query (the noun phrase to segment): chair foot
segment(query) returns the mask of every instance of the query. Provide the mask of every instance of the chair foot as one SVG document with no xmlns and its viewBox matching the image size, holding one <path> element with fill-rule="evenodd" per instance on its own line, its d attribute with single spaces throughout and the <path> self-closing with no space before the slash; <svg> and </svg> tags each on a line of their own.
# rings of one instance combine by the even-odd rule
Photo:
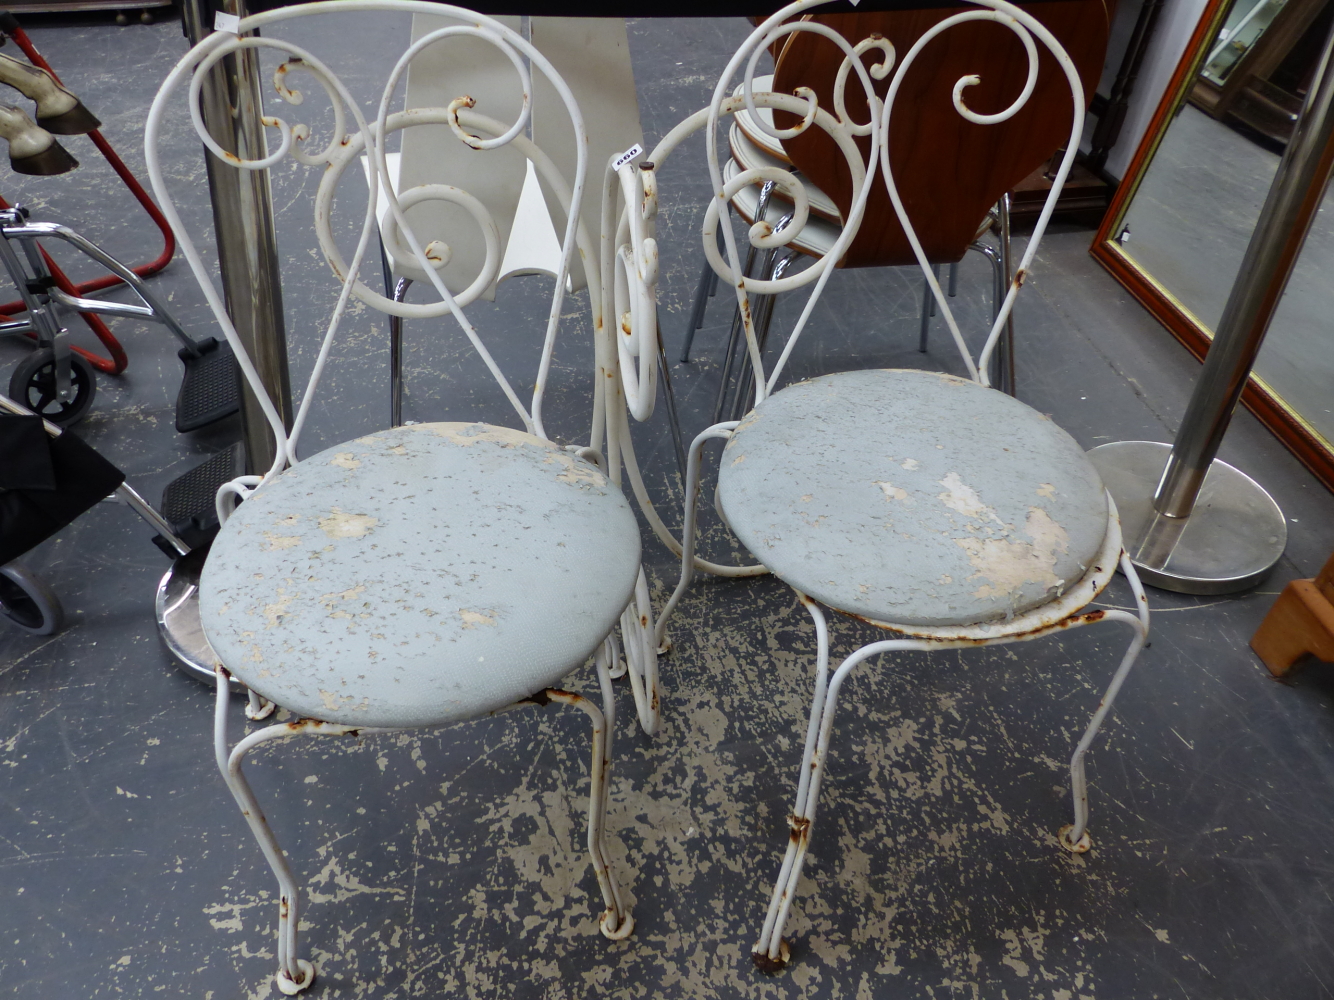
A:
<svg viewBox="0 0 1334 1000">
<path fill-rule="evenodd" d="M 1070 838 L 1074 828 L 1072 823 L 1062 827 L 1058 832 L 1058 839 L 1062 847 L 1071 853 L 1080 854 L 1085 853 L 1091 849 L 1091 840 L 1087 831 L 1082 834 L 1078 841 L 1072 842 Z"/>
<path fill-rule="evenodd" d="M 245 717 L 252 721 L 260 721 L 272 715 L 276 709 L 276 704 L 257 695 L 252 691 L 248 691 L 248 702 L 245 708 Z"/>
<path fill-rule="evenodd" d="M 669 637 L 664 636 L 657 648 L 658 656 L 665 656 L 671 653 L 673 646 Z"/>
<path fill-rule="evenodd" d="M 600 931 L 607 938 L 611 940 L 622 940 L 628 938 L 634 930 L 635 922 L 633 916 L 627 913 L 623 916 L 619 925 L 615 925 L 615 912 L 609 907 L 602 915 L 599 924 Z"/>
<path fill-rule="evenodd" d="M 786 938 L 780 939 L 779 956 L 774 958 L 761 951 L 752 952 L 752 961 L 756 968 L 765 975 L 773 976 L 781 972 L 787 967 L 790 957 L 790 947 Z"/>
<path fill-rule="evenodd" d="M 297 959 L 297 964 L 302 976 L 299 982 L 292 980 L 285 969 L 281 969 L 275 975 L 274 979 L 278 988 L 283 994 L 291 996 L 303 991 L 312 984 L 315 978 L 315 971 L 313 966 L 309 961 Z"/>
</svg>

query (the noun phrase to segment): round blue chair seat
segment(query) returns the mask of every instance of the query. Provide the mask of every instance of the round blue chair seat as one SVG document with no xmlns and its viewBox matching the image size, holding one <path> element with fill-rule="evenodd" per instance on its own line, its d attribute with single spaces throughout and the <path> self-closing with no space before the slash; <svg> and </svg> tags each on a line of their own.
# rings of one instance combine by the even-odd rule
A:
<svg viewBox="0 0 1334 1000">
<path fill-rule="evenodd" d="M 834 609 L 881 623 L 933 627 L 976 624 L 1018 616 L 1056 598 L 1081 580 L 1099 555 L 1110 519 L 1103 483 L 1078 444 L 1048 418 L 1006 394 L 957 377 L 915 370 L 866 370 L 825 376 L 784 388 L 761 403 L 738 426 L 726 446 L 719 473 L 719 502 L 730 527 L 756 558 L 787 583 Z"/>
<path fill-rule="evenodd" d="M 394 428 L 330 448 L 294 466 L 250 497 L 232 514 L 214 542 L 200 581 L 200 611 L 205 634 L 227 670 L 255 691 L 297 715 L 350 725 L 397 727 L 436 725 L 482 715 L 551 686 L 586 660 L 613 626 L 632 595 L 641 559 L 638 527 L 627 501 L 595 467 L 549 442 L 516 430 L 482 424 L 433 423 Z"/>
</svg>

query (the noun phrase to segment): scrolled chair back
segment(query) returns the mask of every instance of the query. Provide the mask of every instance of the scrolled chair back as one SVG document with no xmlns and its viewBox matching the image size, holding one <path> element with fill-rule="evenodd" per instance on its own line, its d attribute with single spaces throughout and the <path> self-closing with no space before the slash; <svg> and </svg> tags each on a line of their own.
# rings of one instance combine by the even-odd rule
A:
<svg viewBox="0 0 1334 1000">
<path fill-rule="evenodd" d="M 1078 70 L 1056 37 L 1031 15 L 1005 0 L 965 0 L 981 9 L 959 12 L 932 25 L 901 56 L 889 40 L 874 34 L 854 44 L 825 23 L 799 19 L 806 11 L 822 6 L 821 0 L 796 0 L 761 23 L 731 59 L 718 82 L 709 106 L 679 123 L 648 155 L 656 168 L 692 133 L 705 129 L 707 165 L 713 192 L 701 230 L 703 251 L 714 272 L 735 290 L 750 363 L 756 374 L 754 404 L 760 403 L 775 389 L 829 279 L 861 228 L 874 183 L 884 182 L 895 211 L 942 312 L 970 377 L 986 385 L 986 367 L 1029 269 L 1073 161 L 1083 127 L 1084 91 Z M 1038 44 L 1051 52 L 1070 85 L 1072 115 L 1068 142 L 1035 229 L 977 361 L 973 359 L 898 193 L 889 157 L 890 123 L 899 89 L 920 53 L 932 40 L 957 25 L 977 21 L 991 22 L 1016 34 L 1027 56 L 1027 75 L 1017 96 L 1002 111 L 982 115 L 968 108 L 967 90 L 981 82 L 980 74 L 965 74 L 952 87 L 952 112 L 977 125 L 995 125 L 1010 119 L 1030 100 L 1039 75 Z M 733 197 L 746 186 L 771 183 L 790 208 L 789 219 L 779 228 L 759 218 L 746 233 L 750 246 L 765 251 L 797 242 L 811 216 L 806 188 L 790 171 L 776 166 L 751 167 L 724 178 L 718 123 L 742 112 L 749 113 L 749 124 L 782 143 L 817 127 L 830 136 L 850 171 L 853 197 L 835 244 L 808 267 L 768 280 L 743 274 L 743 251 L 732 228 L 725 223 Z M 789 34 L 813 33 L 839 49 L 844 57 L 834 79 L 832 108 L 822 107 L 814 90 L 798 86 L 792 94 L 756 91 L 755 76 L 763 54 L 778 51 Z M 767 372 L 757 339 L 751 298 L 809 287 L 809 296 L 772 369 Z M 855 103 L 870 110 L 866 120 L 857 122 L 848 110 L 848 86 L 860 87 L 864 99 Z M 791 128 L 781 128 L 759 110 L 770 109 L 797 119 Z M 877 96 L 873 81 L 891 80 L 884 100 Z M 855 137 L 867 137 L 866 152 L 859 150 Z M 740 93 L 734 95 L 734 79 L 741 75 Z M 630 412 L 644 419 L 633 405 Z"/>
<path fill-rule="evenodd" d="M 500 387 L 527 432 L 547 439 L 542 406 L 574 255 L 593 262 L 600 251 L 579 220 L 589 170 L 588 134 L 573 92 L 541 51 L 505 24 L 461 7 L 416 0 L 334 0 L 272 10 L 243 18 L 235 32 L 217 31 L 198 43 L 172 69 L 155 98 L 146 123 L 145 148 L 149 176 L 158 202 L 179 238 L 182 252 L 266 417 L 278 446 L 272 467 L 262 476 L 246 476 L 227 484 L 219 494 L 219 514 L 224 519 L 232 504 L 229 495 L 242 497 L 299 460 L 297 447 L 337 334 L 353 298 L 384 314 L 418 318 L 452 316 Z M 314 225 L 321 253 L 339 284 L 337 303 L 321 337 L 319 355 L 301 397 L 291 431 L 287 431 L 247 352 L 181 215 L 165 178 L 158 147 L 170 100 L 185 84 L 194 131 L 219 164 L 240 171 L 266 171 L 287 160 L 323 170 L 314 199 Z M 448 183 L 430 183 L 395 193 L 386 156 L 388 139 L 396 131 L 416 127 L 444 127 L 470 148 L 484 152 L 509 147 L 528 159 L 556 197 L 564 222 L 559 271 L 555 279 L 533 392 L 525 406 L 463 310 L 495 283 L 503 255 L 503 237 L 482 200 Z M 284 56 L 272 83 L 286 105 L 300 107 L 306 97 L 295 85 L 299 73 L 311 77 L 333 107 L 333 132 L 320 150 L 308 149 L 312 129 L 270 113 L 260 119 L 277 148 L 263 158 L 242 159 L 222 148 L 208 131 L 201 110 L 201 93 L 210 70 L 228 56 L 262 48 Z M 452 21 L 414 41 L 392 65 L 372 114 L 365 113 L 334 70 L 302 45 L 273 37 L 250 34 L 266 27 L 313 16 L 366 11 L 432 15 Z M 429 46 L 452 37 L 494 47 L 509 60 L 523 93 L 518 117 L 507 123 L 487 116 L 486 101 L 460 94 L 445 106 L 391 111 L 392 96 L 414 58 Z M 625 247 L 614 250 L 624 269 L 605 294 L 600 279 L 613 268 L 586 266 L 595 328 L 603 329 L 603 305 L 620 306 L 638 322 L 652 323 L 656 273 L 651 234 L 643 225 L 630 225 Z M 404 213 L 416 204 L 434 200 L 460 206 L 479 231 L 486 250 L 479 274 L 462 280 L 440 274 L 451 258 L 448 241 L 418 235 Z M 576 149 L 574 177 L 567 178 L 526 134 L 532 111 L 534 74 L 544 75 L 564 105 L 573 126 L 569 139 Z M 382 239 L 387 253 L 399 266 L 430 282 L 438 299 L 425 304 L 397 302 L 370 288 L 360 277 L 377 235 L 377 202 L 389 206 Z M 335 198 L 340 178 L 364 154 L 368 160 L 368 198 L 355 249 L 348 258 L 334 238 Z M 652 188 L 631 176 L 623 190 L 642 204 L 639 217 L 651 224 Z M 604 387 L 598 378 L 592 444 L 601 432 Z"/>
</svg>

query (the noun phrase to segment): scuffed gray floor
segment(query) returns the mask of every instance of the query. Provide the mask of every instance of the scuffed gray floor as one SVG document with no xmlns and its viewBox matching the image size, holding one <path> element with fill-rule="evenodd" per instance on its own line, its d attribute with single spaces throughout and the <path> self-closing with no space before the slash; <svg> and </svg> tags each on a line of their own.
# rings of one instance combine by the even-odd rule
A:
<svg viewBox="0 0 1334 1000">
<path fill-rule="evenodd" d="M 1287 685 L 1271 681 L 1246 644 L 1282 583 L 1314 572 L 1334 545 L 1334 500 L 1246 414 L 1238 415 L 1223 454 L 1269 486 L 1291 519 L 1288 555 L 1271 581 L 1241 598 L 1194 599 L 1151 591 L 1155 634 L 1091 758 L 1094 851 L 1077 858 L 1058 849 L 1053 834 L 1069 818 L 1064 762 L 1122 648 L 1123 634 L 1093 629 L 1014 647 L 888 659 L 863 667 L 846 686 L 811 857 L 791 921 L 794 967 L 774 979 L 753 972 L 749 956 L 780 856 L 811 685 L 814 635 L 790 592 L 772 580 L 701 582 L 673 624 L 663 732 L 645 740 L 623 691 L 610 819 L 613 849 L 639 922 L 631 940 L 610 944 L 596 932 L 597 888 L 582 850 L 588 743 L 583 715 L 552 708 L 519 712 L 439 732 L 362 739 L 289 741 L 252 757 L 251 778 L 309 893 L 302 938 L 321 975 L 311 997 L 994 998 L 1317 998 L 1334 994 L 1330 906 L 1334 671 L 1315 665 Z M 167 564 L 128 511 L 103 505 L 28 557 L 72 611 L 68 629 L 45 640 L 0 627 L 0 985 L 11 996 L 258 998 L 272 995 L 274 894 L 269 874 L 212 764 L 211 693 L 177 672 L 156 639 L 151 595 Z M 1052 234 L 1020 306 L 1020 395 L 1091 447 L 1106 440 L 1171 438 L 1199 366 L 1087 257 L 1088 231 Z M 118 321 L 133 365 L 121 379 L 104 378 L 95 411 L 79 430 L 149 495 L 236 433 L 177 436 L 170 421 L 180 367 L 164 334 Z M 839 273 L 793 365 L 793 377 L 860 365 L 953 367 L 939 322 L 928 358 L 916 353 L 917 280 L 904 271 Z M 175 24 L 118 28 L 105 24 L 34 29 L 35 41 L 94 109 L 133 165 L 146 102 L 184 44 Z M 630 26 L 646 131 L 654 136 L 703 102 L 745 23 L 662 20 Z M 1 190 L 139 260 L 151 256 L 152 231 L 81 140 L 70 141 L 86 168 L 65 179 L 4 178 Z M 410 324 L 409 419 L 506 418 L 504 404 L 451 330 Z M 336 443 L 387 421 L 387 338 L 379 318 L 354 315 L 313 428 L 313 445 Z M 663 170 L 664 324 L 675 357 L 695 281 L 705 181 L 693 146 Z M 310 241 L 295 167 L 276 179 L 295 373 L 306 372 L 335 293 Z M 530 371 L 546 293 L 526 278 L 476 317 L 505 360 Z M 351 15 L 318 41 L 345 54 L 348 80 L 364 95 L 407 26 Z M 551 410 L 558 433 L 576 439 L 588 410 L 588 333 L 572 304 Z M 689 429 L 707 424 L 728 308 L 712 302 L 693 363 L 673 367 Z M 168 130 L 172 179 L 201 233 L 209 220 L 199 147 L 179 113 Z M 662 416 L 636 432 L 651 483 L 670 524 L 679 494 Z M 180 261 L 157 281 L 192 330 L 209 324 Z M 657 602 L 675 580 L 671 555 L 646 539 Z M 833 621 L 836 656 L 875 635 L 867 626 Z M 977 271 L 961 282 L 969 316 L 982 309 Z M 715 525 L 706 544 L 724 554 L 729 542 Z M 0 344 L 5 369 L 22 355 L 17 344 Z M 1119 579 L 1104 603 L 1130 603 Z M 792 322 L 795 298 L 780 305 L 778 324 Z M 568 686 L 592 690 L 587 669 Z"/>
</svg>

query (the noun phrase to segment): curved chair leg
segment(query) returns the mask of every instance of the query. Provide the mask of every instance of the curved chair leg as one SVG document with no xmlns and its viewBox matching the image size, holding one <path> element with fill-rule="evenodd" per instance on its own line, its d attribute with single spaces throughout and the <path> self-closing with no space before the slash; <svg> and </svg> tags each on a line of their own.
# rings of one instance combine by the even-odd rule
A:
<svg viewBox="0 0 1334 1000">
<path fill-rule="evenodd" d="M 1107 611 L 1100 620 L 1122 622 L 1131 626 L 1134 633 L 1130 644 L 1123 658 L 1071 758 L 1070 768 L 1074 822 L 1059 829 L 1058 839 L 1062 847 L 1073 853 L 1084 853 L 1090 849 L 1091 842 L 1087 832 L 1089 810 L 1084 758 L 1147 639 L 1149 622 L 1147 599 L 1129 556 L 1123 552 L 1121 559 L 1121 569 L 1132 587 L 1138 608 L 1138 615 L 1133 615 L 1120 611 Z"/>
<path fill-rule="evenodd" d="M 907 639 L 885 640 L 862 647 L 846 658 L 826 682 L 828 646 L 823 613 L 803 595 L 799 595 L 816 621 L 819 655 L 815 690 L 793 811 L 789 818 L 790 833 L 787 848 L 759 940 L 751 957 L 757 967 L 768 974 L 776 973 L 788 963 L 788 947 L 782 936 L 813 831 L 820 784 L 827 765 L 829 740 L 838 693 L 850 672 L 865 659 L 887 652 L 952 648 L 977 645 L 974 640 L 957 643 Z M 1087 831 L 1088 805 L 1083 759 L 1146 640 L 1149 621 L 1148 601 L 1128 556 L 1123 551 L 1120 562 L 1137 600 L 1138 615 L 1112 609 L 1079 616 L 1051 628 L 1076 627 L 1103 621 L 1118 621 L 1130 625 L 1134 631 L 1133 639 L 1071 760 L 1071 775 L 1076 823 L 1061 830 L 1058 838 L 1066 849 L 1079 852 L 1088 849 Z"/>
<path fill-rule="evenodd" d="M 667 648 L 665 633 L 667 622 L 693 580 L 695 569 L 694 551 L 697 525 L 701 454 L 704 443 L 714 439 L 727 439 L 737 422 L 724 422 L 705 429 L 692 441 L 687 457 L 687 478 L 685 487 L 684 518 L 682 538 L 682 571 L 677 586 L 658 618 L 654 633 L 658 650 Z"/>
<path fill-rule="evenodd" d="M 360 729 L 307 720 L 270 726 L 249 734 L 229 750 L 228 713 L 230 706 L 230 677 L 220 665 L 216 668 L 215 753 L 218 766 L 279 884 L 278 966 L 275 982 L 282 994 L 293 995 L 309 987 L 315 977 L 315 970 L 309 961 L 298 958 L 298 935 L 300 904 L 299 888 L 285 857 L 241 769 L 245 755 L 260 743 L 305 732 L 332 735 L 351 735 L 384 731 L 377 729 Z"/>
<path fill-rule="evenodd" d="M 603 703 L 601 711 L 593 702 L 581 695 L 557 689 L 548 689 L 545 693 L 551 700 L 580 708 L 589 716 L 593 727 L 590 775 L 589 817 L 587 841 L 591 862 L 603 896 L 605 909 L 599 921 L 600 930 L 608 939 L 619 940 L 628 937 L 634 929 L 634 919 L 623 899 L 605 845 L 605 819 L 608 799 L 615 714 L 613 688 L 605 654 L 600 652 L 596 658 L 596 663 Z"/>
<path fill-rule="evenodd" d="M 635 596 L 621 616 L 621 631 L 624 638 L 626 670 L 629 676 L 641 728 L 648 735 L 655 735 L 660 719 L 660 690 L 658 680 L 658 647 L 647 579 L 642 566 L 636 583 Z"/>
<path fill-rule="evenodd" d="M 763 972 L 773 974 L 785 967 L 788 959 L 788 947 L 782 936 L 812 835 L 820 785 L 827 763 L 829 739 L 839 690 L 849 673 L 864 660 L 884 652 L 939 648 L 941 644 L 912 639 L 883 640 L 858 649 L 844 660 L 829 679 L 828 674 L 828 644 L 823 613 L 803 595 L 802 600 L 816 621 L 819 653 L 815 690 L 793 811 L 789 818 L 790 833 L 787 848 L 759 940 L 752 954 L 753 963 Z"/>
</svg>

